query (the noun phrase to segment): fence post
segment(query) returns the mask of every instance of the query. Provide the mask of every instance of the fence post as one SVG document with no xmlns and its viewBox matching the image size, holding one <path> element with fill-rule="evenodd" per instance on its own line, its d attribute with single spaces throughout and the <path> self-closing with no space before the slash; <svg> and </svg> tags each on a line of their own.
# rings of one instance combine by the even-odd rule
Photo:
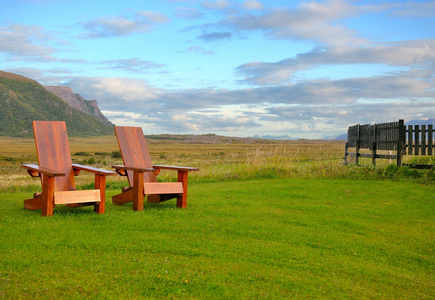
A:
<svg viewBox="0 0 435 300">
<path fill-rule="evenodd" d="M 359 157 L 360 141 L 360 124 L 358 124 L 357 127 L 358 131 L 357 135 L 356 148 L 356 160 L 355 162 L 358 166 L 359 162 Z"/>
<path fill-rule="evenodd" d="M 433 153 L 433 125 L 431 124 L 429 125 L 428 126 L 428 155 L 432 155 Z"/>
<path fill-rule="evenodd" d="M 413 153 L 413 127 L 412 125 L 408 125 L 408 155 L 412 155 Z"/>
<path fill-rule="evenodd" d="M 419 125 L 415 125 L 414 128 L 415 128 L 414 133 L 414 141 L 415 146 L 414 151 L 414 155 L 419 155 L 420 151 L 420 129 Z"/>
<path fill-rule="evenodd" d="M 421 125 L 421 155 L 426 155 L 426 125 Z"/>
<path fill-rule="evenodd" d="M 372 149 L 372 164 L 375 165 L 376 165 L 376 157 L 377 135 L 376 130 L 377 132 L 376 124 L 374 124 L 373 127 L 373 132 Z"/>
<path fill-rule="evenodd" d="M 398 129 L 399 133 L 397 145 L 397 166 L 401 166 L 402 162 L 402 158 L 405 151 L 406 151 L 405 147 L 406 143 L 406 128 L 404 124 L 404 120 L 400 118 L 399 123 L 399 127 Z"/>
<path fill-rule="evenodd" d="M 348 152 L 349 143 L 347 141 L 345 145 L 345 150 L 344 163 L 347 164 L 347 160 Z"/>
</svg>

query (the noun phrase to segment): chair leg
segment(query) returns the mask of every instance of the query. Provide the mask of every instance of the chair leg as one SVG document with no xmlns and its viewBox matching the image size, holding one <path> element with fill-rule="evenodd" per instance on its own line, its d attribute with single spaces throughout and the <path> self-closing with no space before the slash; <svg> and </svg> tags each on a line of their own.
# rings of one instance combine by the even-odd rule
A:
<svg viewBox="0 0 435 300">
<path fill-rule="evenodd" d="M 45 175 L 41 175 L 43 176 L 42 181 L 42 187 L 43 191 L 42 196 L 42 216 L 49 216 L 53 215 L 54 197 L 54 177 L 47 176 Z"/>
<path fill-rule="evenodd" d="M 177 197 L 177 207 L 182 208 L 186 208 L 187 206 L 187 197 L 188 177 L 188 172 L 179 170 L 178 173 L 178 182 L 182 182 L 183 189 L 183 193 L 181 196 Z"/>
<path fill-rule="evenodd" d="M 94 188 L 100 190 L 100 202 L 94 204 L 94 212 L 100 214 L 104 214 L 105 212 L 105 190 L 106 180 L 106 176 L 97 174 L 95 174 L 95 183 Z"/>
<path fill-rule="evenodd" d="M 137 172 L 135 171 L 133 175 L 133 210 L 138 211 L 142 211 L 144 205 L 143 201 L 144 195 L 144 176 L 143 172 Z"/>
</svg>

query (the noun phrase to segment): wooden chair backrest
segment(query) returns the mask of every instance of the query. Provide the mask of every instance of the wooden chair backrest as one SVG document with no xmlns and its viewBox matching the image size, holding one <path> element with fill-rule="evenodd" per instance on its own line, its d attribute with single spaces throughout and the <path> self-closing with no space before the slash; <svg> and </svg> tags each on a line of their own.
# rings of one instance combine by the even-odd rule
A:
<svg viewBox="0 0 435 300">
<path fill-rule="evenodd" d="M 76 189 L 68 140 L 65 121 L 33 121 L 33 125 L 36 148 L 39 166 L 42 167 L 51 169 L 65 173 L 65 177 L 55 177 L 55 191 L 68 191 Z"/>
<path fill-rule="evenodd" d="M 141 127 L 135 127 L 115 126 L 115 131 L 121 153 L 123 160 L 125 166 L 143 168 L 152 168 L 153 166 L 145 138 Z M 152 172 L 144 172 L 144 182 L 157 182 L 156 175 Z M 130 186 L 133 186 L 133 171 L 127 171 L 127 174 Z"/>
</svg>

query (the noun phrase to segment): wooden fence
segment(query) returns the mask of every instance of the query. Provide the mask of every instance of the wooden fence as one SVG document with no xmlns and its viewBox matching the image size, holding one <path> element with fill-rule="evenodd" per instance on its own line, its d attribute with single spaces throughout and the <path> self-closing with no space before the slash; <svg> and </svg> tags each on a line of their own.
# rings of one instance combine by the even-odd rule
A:
<svg viewBox="0 0 435 300">
<path fill-rule="evenodd" d="M 372 163 L 376 165 L 376 159 L 395 159 L 398 166 L 402 165 L 403 155 L 434 155 L 435 151 L 434 138 L 434 132 L 433 125 L 408 125 L 404 125 L 404 120 L 399 120 L 398 122 L 394 122 L 370 125 L 371 124 L 361 125 L 359 124 L 349 127 L 348 132 L 347 141 L 345 149 L 345 164 L 349 155 L 355 157 L 355 163 L 359 164 L 359 158 L 362 157 L 372 158 Z M 366 149 L 371 150 L 371 153 L 360 153 L 361 149 Z M 355 152 L 349 152 L 349 148 L 355 148 Z M 388 154 L 377 152 L 382 150 L 383 152 L 388 151 Z"/>
</svg>

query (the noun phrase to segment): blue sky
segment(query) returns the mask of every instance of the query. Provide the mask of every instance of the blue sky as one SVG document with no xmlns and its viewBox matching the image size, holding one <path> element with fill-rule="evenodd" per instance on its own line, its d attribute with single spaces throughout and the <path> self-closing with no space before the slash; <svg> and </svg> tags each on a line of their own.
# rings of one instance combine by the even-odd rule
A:
<svg viewBox="0 0 435 300">
<path fill-rule="evenodd" d="M 213 133 L 229 136 L 288 136 L 296 138 L 321 138 L 334 136 L 346 132 L 348 126 L 359 123 L 375 123 L 435 117 L 435 1 L 353 1 L 347 0 L 314 1 L 266 0 L 262 1 L 136 0 L 113 1 L 87 0 L 0 0 L 0 69 L 29 77 L 45 85 L 66 85 L 86 99 L 96 99 L 102 112 L 116 125 L 142 126 L 146 134 L 174 133 L 181 134 L 200 134 Z"/>
</svg>

